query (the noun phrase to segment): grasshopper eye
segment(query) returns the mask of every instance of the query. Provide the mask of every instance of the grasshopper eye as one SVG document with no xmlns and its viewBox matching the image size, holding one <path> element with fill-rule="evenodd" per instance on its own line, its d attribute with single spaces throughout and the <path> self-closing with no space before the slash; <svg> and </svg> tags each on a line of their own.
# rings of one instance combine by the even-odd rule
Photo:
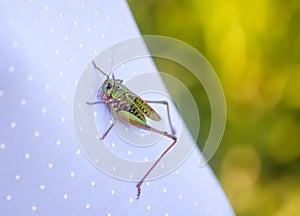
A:
<svg viewBox="0 0 300 216">
<path fill-rule="evenodd" d="M 109 82 L 106 87 L 107 89 L 111 89 L 112 87 L 112 86 Z"/>
</svg>

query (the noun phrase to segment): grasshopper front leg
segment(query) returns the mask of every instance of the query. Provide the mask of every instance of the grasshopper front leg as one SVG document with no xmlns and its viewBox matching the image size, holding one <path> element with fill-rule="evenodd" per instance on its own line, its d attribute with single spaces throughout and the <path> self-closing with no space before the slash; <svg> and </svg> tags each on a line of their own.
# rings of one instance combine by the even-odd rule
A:
<svg viewBox="0 0 300 216">
<path fill-rule="evenodd" d="M 104 139 L 110 131 L 114 126 L 116 124 L 117 120 L 115 115 L 115 111 L 112 111 L 112 112 L 114 115 L 114 121 L 107 130 L 102 136 L 101 138 L 100 136 L 100 140 L 104 140 Z"/>
<path fill-rule="evenodd" d="M 118 119 L 122 121 L 143 129 L 161 134 L 162 135 L 172 139 L 173 141 L 168 148 L 164 151 L 150 168 L 141 179 L 136 186 L 138 190 L 137 197 L 138 200 L 140 198 L 141 190 L 141 185 L 142 185 L 144 181 L 160 161 L 167 153 L 176 143 L 177 141 L 177 137 L 168 133 L 167 132 L 156 129 L 145 123 L 134 115 L 126 111 L 122 110 L 121 110 L 116 113 Z"/>
<path fill-rule="evenodd" d="M 114 109 L 111 107 L 110 106 L 111 112 L 113 115 L 114 120 L 112 124 L 110 126 L 102 136 L 101 138 L 100 136 L 100 140 L 104 140 L 104 139 L 108 134 L 112 128 L 113 128 L 117 121 L 115 109 Z M 100 101 L 98 102 L 87 102 L 85 103 L 89 105 L 102 104 L 107 104 L 104 102 Z"/>
<path fill-rule="evenodd" d="M 95 102 L 86 102 L 86 104 L 90 105 L 101 104 L 105 104 L 105 102 L 99 101 Z"/>
</svg>

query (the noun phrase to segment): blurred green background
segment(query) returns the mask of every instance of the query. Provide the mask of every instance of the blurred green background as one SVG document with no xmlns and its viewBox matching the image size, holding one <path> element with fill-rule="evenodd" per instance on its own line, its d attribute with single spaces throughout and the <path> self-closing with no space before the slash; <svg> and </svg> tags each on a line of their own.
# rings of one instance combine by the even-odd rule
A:
<svg viewBox="0 0 300 216">
<path fill-rule="evenodd" d="M 134 15 L 142 34 L 155 34 L 173 37 L 181 40 L 191 45 L 200 51 L 209 61 L 218 75 L 225 91 L 227 103 L 227 125 L 222 143 L 210 163 L 231 203 L 237 215 L 300 215 L 300 75 L 300 0 L 251 0 L 245 1 L 231 0 L 227 1 L 181 0 L 127 0 Z M 166 71 L 175 76 L 181 73 L 182 68 L 158 60 L 158 66 L 161 71 Z M 202 86 L 191 77 L 187 77 L 184 81 L 194 96 L 203 91 Z M 202 97 L 196 97 L 202 117 L 210 112 L 205 92 Z M 201 140 L 205 138 L 207 130 L 201 133 L 198 142 L 201 148 Z M 201 125 L 209 125 L 209 116 L 201 120 Z"/>
</svg>

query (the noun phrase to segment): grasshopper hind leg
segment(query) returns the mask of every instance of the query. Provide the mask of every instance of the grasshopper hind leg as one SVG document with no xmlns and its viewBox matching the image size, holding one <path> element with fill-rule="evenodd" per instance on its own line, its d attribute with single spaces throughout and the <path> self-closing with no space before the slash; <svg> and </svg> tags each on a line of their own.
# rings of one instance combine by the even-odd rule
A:
<svg viewBox="0 0 300 216">
<path fill-rule="evenodd" d="M 174 136 L 176 133 L 176 131 L 173 126 L 171 122 L 171 120 L 169 108 L 169 103 L 166 101 L 147 101 L 149 100 L 145 101 L 148 103 L 161 104 L 165 105 L 167 109 L 167 112 L 169 124 L 171 129 L 171 132 Z"/>
<path fill-rule="evenodd" d="M 137 199 L 141 198 L 140 197 L 141 191 L 141 186 L 145 180 L 151 172 L 157 165 L 160 161 L 167 153 L 176 143 L 177 141 L 177 137 L 173 135 L 168 133 L 169 132 L 162 131 L 152 127 L 144 122 L 134 115 L 126 111 L 122 110 L 119 111 L 115 113 L 118 119 L 122 121 L 143 129 L 160 134 L 173 140 L 173 141 L 169 146 L 168 148 L 164 150 L 164 151 L 154 163 L 150 168 L 144 175 L 141 179 L 136 186 L 138 191 L 137 195 Z"/>
<path fill-rule="evenodd" d="M 153 132 L 155 132 L 172 139 L 173 141 L 168 147 L 159 157 L 150 168 L 144 175 L 141 180 L 140 180 L 136 186 L 138 190 L 137 197 L 138 200 L 140 198 L 141 190 L 141 185 L 142 185 L 144 181 L 147 177 L 157 165 L 160 161 L 167 153 L 176 143 L 177 141 L 177 137 L 166 132 L 158 130 L 152 127 L 149 130 Z"/>
</svg>

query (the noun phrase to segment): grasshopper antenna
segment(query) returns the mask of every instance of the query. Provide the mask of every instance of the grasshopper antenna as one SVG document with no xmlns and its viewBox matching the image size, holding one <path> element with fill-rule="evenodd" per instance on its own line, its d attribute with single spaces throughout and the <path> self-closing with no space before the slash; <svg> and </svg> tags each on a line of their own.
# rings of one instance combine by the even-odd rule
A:
<svg viewBox="0 0 300 216">
<path fill-rule="evenodd" d="M 113 70 L 113 63 L 115 51 L 116 45 L 113 46 L 111 61 L 110 70 L 109 77 L 111 73 L 114 81 L 115 80 L 114 75 L 112 72 Z"/>
<path fill-rule="evenodd" d="M 97 66 L 94 60 L 92 62 L 95 68 L 99 71 L 104 75 L 108 78 L 106 79 L 109 79 L 109 75 L 108 75 Z"/>
<path fill-rule="evenodd" d="M 110 72 L 111 73 L 107 74 L 97 66 L 94 60 L 92 60 L 93 66 L 100 72 L 107 77 L 108 80 L 109 78 L 109 77 L 112 72 L 113 62 L 113 58 L 115 50 L 115 46 L 114 45 L 113 50 L 110 68 Z M 114 74 L 112 74 L 113 78 L 114 80 Z"/>
</svg>

